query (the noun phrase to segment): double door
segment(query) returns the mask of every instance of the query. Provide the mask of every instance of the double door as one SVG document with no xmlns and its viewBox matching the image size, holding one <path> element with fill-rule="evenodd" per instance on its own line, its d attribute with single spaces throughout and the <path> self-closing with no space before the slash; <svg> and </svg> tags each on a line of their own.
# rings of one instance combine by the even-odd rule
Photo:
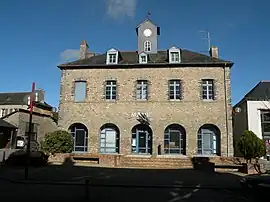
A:
<svg viewBox="0 0 270 202">
<path fill-rule="evenodd" d="M 149 133 L 148 131 L 141 130 L 137 130 L 135 134 L 133 134 L 132 141 L 132 151 L 133 153 L 144 154 L 151 154 L 152 152 L 152 137 Z"/>
<path fill-rule="evenodd" d="M 204 130 L 203 128 L 202 133 L 202 154 L 205 155 L 209 155 L 216 154 L 216 149 L 217 151 L 216 144 L 217 146 L 216 141 L 216 136 L 214 132 L 209 130 Z"/>
<path fill-rule="evenodd" d="M 74 152 L 87 152 L 88 146 L 88 142 L 87 131 L 86 131 L 83 129 L 75 129 L 75 132 L 72 134 L 74 139 Z"/>
</svg>

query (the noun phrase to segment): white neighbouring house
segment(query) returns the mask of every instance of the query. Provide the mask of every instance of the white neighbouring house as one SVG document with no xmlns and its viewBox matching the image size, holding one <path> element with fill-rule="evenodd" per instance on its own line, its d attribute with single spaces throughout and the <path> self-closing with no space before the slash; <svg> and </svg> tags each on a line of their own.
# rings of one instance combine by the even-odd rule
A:
<svg viewBox="0 0 270 202">
<path fill-rule="evenodd" d="M 235 156 L 242 156 L 237 148 L 237 144 L 244 130 L 249 130 L 254 132 L 259 138 L 263 139 L 267 147 L 267 155 L 270 156 L 270 81 L 261 81 L 250 91 L 244 96 L 244 98 L 233 107 L 234 111 L 233 116 L 233 129 Z"/>
</svg>

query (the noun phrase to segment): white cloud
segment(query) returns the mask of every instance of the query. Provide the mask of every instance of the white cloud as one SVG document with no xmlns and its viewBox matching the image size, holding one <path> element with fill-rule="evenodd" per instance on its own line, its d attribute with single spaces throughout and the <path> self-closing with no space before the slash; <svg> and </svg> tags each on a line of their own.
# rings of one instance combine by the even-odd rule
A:
<svg viewBox="0 0 270 202">
<path fill-rule="evenodd" d="M 72 49 L 67 49 L 61 53 L 60 56 L 62 62 L 67 62 L 72 60 L 76 60 L 79 59 L 80 55 L 80 50 Z"/>
<path fill-rule="evenodd" d="M 127 17 L 133 18 L 135 16 L 136 12 L 137 0 L 106 0 L 107 6 L 107 15 L 112 18 L 114 19 L 118 19 L 122 18 Z"/>
</svg>

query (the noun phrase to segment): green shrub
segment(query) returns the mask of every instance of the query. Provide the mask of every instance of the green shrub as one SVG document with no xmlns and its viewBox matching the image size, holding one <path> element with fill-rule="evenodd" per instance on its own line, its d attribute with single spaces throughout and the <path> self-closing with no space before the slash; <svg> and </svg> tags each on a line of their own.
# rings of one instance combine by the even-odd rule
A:
<svg viewBox="0 0 270 202">
<path fill-rule="evenodd" d="M 41 141 L 41 150 L 47 153 L 53 154 L 58 153 L 71 153 L 73 150 L 73 140 L 72 136 L 66 131 L 59 130 L 46 134 L 43 141 Z"/>
<path fill-rule="evenodd" d="M 241 137 L 239 143 L 238 141 L 238 146 L 239 150 L 243 155 L 244 158 L 248 161 L 249 159 L 250 163 L 252 158 L 257 159 L 263 156 L 265 156 L 266 152 L 266 148 L 264 142 L 259 138 L 251 131 L 245 130 Z"/>
</svg>

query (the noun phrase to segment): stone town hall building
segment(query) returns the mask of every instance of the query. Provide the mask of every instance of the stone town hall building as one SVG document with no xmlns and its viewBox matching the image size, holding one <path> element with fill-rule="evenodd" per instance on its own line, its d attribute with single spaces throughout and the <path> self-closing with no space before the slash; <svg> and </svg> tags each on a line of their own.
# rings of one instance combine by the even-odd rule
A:
<svg viewBox="0 0 270 202">
<path fill-rule="evenodd" d="M 81 56 L 79 60 L 58 66 L 61 71 L 61 86 L 59 112 L 59 128 L 70 131 L 74 138 L 74 152 L 96 154 L 100 153 L 104 154 L 143 155 L 161 155 L 165 156 L 176 155 L 210 155 L 233 156 L 233 147 L 231 109 L 231 98 L 230 69 L 234 63 L 219 59 L 217 46 L 210 49 L 210 56 L 200 54 L 173 46 L 165 50 L 158 50 L 158 38 L 161 29 L 147 19 L 136 28 L 138 43 L 137 51 L 121 51 L 116 47 L 108 49 L 106 53 L 97 55 L 88 52 L 88 46 L 85 40 L 81 45 Z"/>
</svg>

